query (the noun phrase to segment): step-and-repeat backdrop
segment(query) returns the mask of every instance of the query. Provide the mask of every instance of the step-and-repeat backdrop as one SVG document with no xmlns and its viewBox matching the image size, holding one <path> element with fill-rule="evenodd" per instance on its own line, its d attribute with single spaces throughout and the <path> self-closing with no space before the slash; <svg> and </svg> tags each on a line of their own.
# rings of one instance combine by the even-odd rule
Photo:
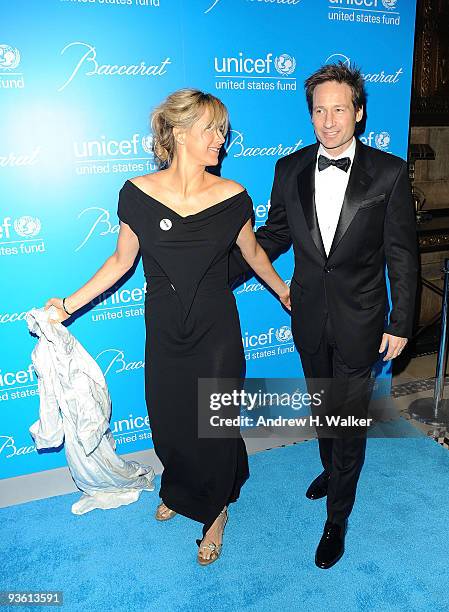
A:
<svg viewBox="0 0 449 612">
<path fill-rule="evenodd" d="M 368 90 L 368 121 L 361 139 L 369 145 L 406 158 L 415 14 L 415 0 L 33 0 L 1 0 L 0 79 L 0 167 L 1 179 L 0 234 L 1 298 L 0 310 L 0 479 L 66 466 L 64 450 L 37 453 L 27 428 L 38 418 L 37 379 L 29 358 L 36 341 L 28 332 L 24 317 L 26 310 L 43 305 L 50 296 L 66 296 L 82 285 L 114 250 L 119 227 L 116 214 L 118 193 L 126 178 L 155 171 L 148 121 L 150 110 L 170 92 L 182 87 L 196 87 L 222 98 L 230 112 L 232 128 L 221 175 L 245 184 L 254 201 L 256 226 L 266 221 L 275 160 L 315 140 L 303 93 L 303 80 L 323 63 L 340 61 L 360 64 Z M 145 281 L 140 263 L 135 273 L 113 293 L 98 297 L 94 306 L 70 325 L 71 331 L 99 363 L 105 375 L 113 401 L 111 428 L 121 453 L 152 448 L 143 390 Z M 295 377 L 302 373 L 293 345 L 289 317 L 259 282 L 251 280 L 236 290 L 249 377 Z M 292 273 L 291 252 L 277 261 L 276 266 L 282 277 L 289 281 Z M 379 376 L 388 379 L 390 370 L 383 368 Z"/>
</svg>

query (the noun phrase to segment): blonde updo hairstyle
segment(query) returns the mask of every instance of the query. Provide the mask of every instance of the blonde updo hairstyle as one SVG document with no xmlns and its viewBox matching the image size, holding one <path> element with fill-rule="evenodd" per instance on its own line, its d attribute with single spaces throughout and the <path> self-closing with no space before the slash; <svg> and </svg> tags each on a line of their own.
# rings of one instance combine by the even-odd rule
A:
<svg viewBox="0 0 449 612">
<path fill-rule="evenodd" d="M 188 130 L 202 115 L 205 110 L 209 109 L 211 119 L 208 128 L 213 127 L 221 131 L 224 137 L 228 130 L 229 122 L 227 109 L 221 101 L 213 95 L 194 89 L 179 89 L 170 95 L 151 113 L 151 125 L 153 136 L 153 142 L 152 146 L 155 159 L 160 167 L 168 167 L 172 162 L 176 152 L 176 142 L 173 129 Z"/>
</svg>

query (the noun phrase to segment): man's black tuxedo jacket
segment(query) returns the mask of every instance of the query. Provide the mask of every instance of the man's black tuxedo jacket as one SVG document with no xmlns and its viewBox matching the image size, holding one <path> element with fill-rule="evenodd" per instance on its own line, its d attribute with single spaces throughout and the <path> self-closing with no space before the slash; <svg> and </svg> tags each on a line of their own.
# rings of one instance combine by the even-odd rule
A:
<svg viewBox="0 0 449 612">
<path fill-rule="evenodd" d="M 327 258 L 323 245 L 317 219 L 314 196 L 315 169 L 318 145 L 312 145 L 277 160 L 267 223 L 256 232 L 257 240 L 272 260 L 288 249 L 293 241 L 295 265 L 291 286 L 292 321 L 293 338 L 298 349 L 311 353 L 317 351 L 327 314 L 331 321 L 337 346 L 346 364 L 355 368 L 373 365 L 379 357 L 378 349 L 384 331 L 400 337 L 410 337 L 412 333 L 418 266 L 415 218 L 406 163 L 400 158 L 367 146 L 357 141 L 354 160 L 340 216 L 330 252 Z M 230 260 L 230 277 L 248 269 L 237 247 Z M 386 261 L 391 290 L 392 306 L 388 323 L 386 319 L 387 299 L 385 275 Z"/>
</svg>

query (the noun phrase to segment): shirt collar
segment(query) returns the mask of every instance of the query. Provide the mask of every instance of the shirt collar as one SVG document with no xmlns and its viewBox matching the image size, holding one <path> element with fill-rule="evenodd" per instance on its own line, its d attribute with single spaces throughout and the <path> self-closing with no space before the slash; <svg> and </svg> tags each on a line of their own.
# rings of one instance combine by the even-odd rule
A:
<svg viewBox="0 0 449 612">
<path fill-rule="evenodd" d="M 317 159 L 320 154 L 331 159 L 339 159 L 343 157 L 349 157 L 352 163 L 355 155 L 356 145 L 356 140 L 354 136 L 351 142 L 347 148 L 342 153 L 335 157 L 331 156 L 326 150 L 320 142 L 320 145 L 317 154 Z"/>
</svg>

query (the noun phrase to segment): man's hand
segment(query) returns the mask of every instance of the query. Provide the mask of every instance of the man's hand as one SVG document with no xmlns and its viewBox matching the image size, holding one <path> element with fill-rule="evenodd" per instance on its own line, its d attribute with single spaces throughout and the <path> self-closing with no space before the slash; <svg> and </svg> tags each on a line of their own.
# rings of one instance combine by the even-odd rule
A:
<svg viewBox="0 0 449 612">
<path fill-rule="evenodd" d="M 396 336 L 386 333 L 383 334 L 381 345 L 380 344 L 379 353 L 382 353 L 388 348 L 387 352 L 382 361 L 388 361 L 397 357 L 401 354 L 409 339 L 405 338 Z"/>
</svg>

